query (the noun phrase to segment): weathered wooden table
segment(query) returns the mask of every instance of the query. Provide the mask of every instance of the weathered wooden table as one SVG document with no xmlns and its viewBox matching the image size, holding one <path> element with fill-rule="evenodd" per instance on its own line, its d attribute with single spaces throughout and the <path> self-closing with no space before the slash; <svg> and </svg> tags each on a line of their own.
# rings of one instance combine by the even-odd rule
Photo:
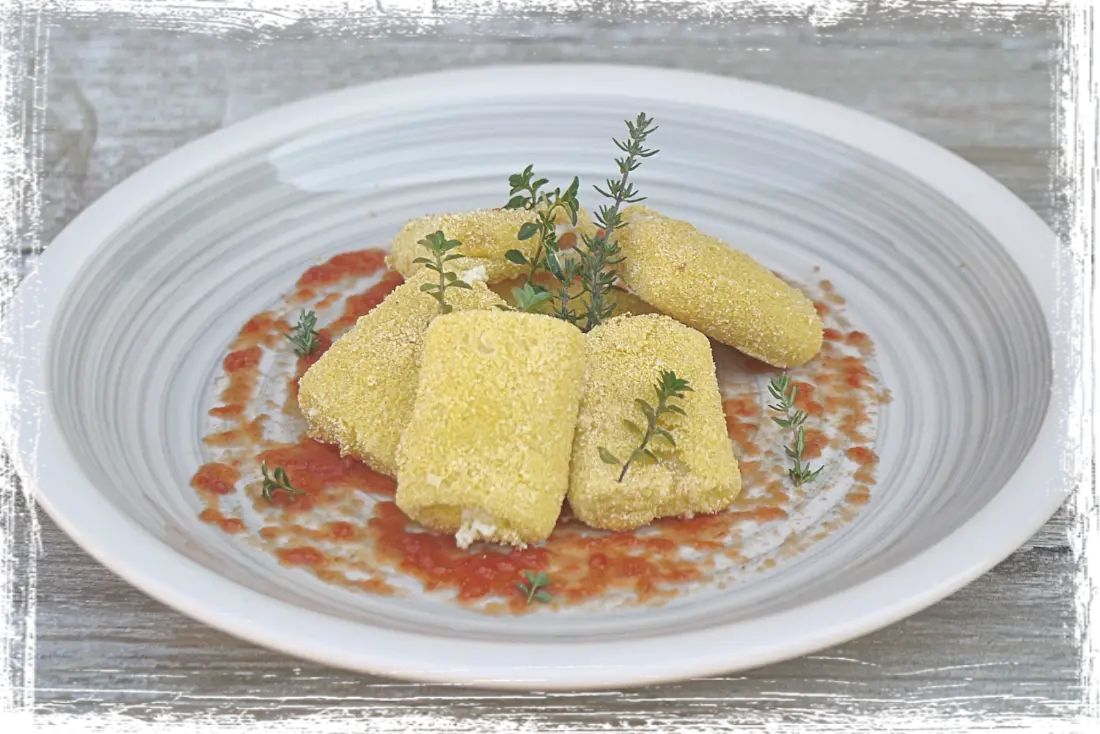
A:
<svg viewBox="0 0 1100 734">
<path fill-rule="evenodd" d="M 560 60 L 651 64 L 740 76 L 822 96 L 886 118 L 940 143 L 991 173 L 1051 222 L 1059 212 L 1052 190 L 1053 114 L 1056 22 L 1039 16 L 975 26 L 961 20 L 871 15 L 820 29 L 803 20 L 613 20 L 581 14 L 564 18 L 454 20 L 418 31 L 408 21 L 370 38 L 364 29 L 300 25 L 258 32 L 226 22 L 139 21 L 121 16 L 47 19 L 48 45 L 48 83 L 44 138 L 44 241 L 108 189 L 151 161 L 197 137 L 262 110 L 320 92 L 375 79 L 463 65 Z M 37 709 L 48 715 L 121 713 L 133 717 L 217 715 L 266 719 L 320 715 L 301 730 L 319 731 L 345 717 L 356 717 L 359 730 L 531 730 L 640 725 L 716 730 L 770 720 L 776 729 L 810 721 L 856 730 L 936 723 L 957 731 L 978 720 L 994 727 L 1002 717 L 1069 716 L 1081 699 L 1075 643 L 1073 561 L 1067 534 L 1071 519 L 1064 509 L 1031 542 L 973 585 L 910 620 L 825 652 L 736 676 L 701 679 L 622 692 L 573 695 L 507 694 L 396 682 L 327 668 L 239 642 L 151 600 L 98 565 L 40 513 L 42 554 L 37 561 L 36 643 L 32 676 Z"/>
</svg>

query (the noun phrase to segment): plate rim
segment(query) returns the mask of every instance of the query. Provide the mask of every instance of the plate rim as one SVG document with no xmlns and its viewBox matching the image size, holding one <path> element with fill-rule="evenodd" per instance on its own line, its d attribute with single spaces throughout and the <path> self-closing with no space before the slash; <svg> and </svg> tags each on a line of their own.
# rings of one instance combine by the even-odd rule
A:
<svg viewBox="0 0 1100 734">
<path fill-rule="evenodd" d="M 1070 477 L 1059 460 L 1062 446 L 1057 414 L 1068 406 L 1075 372 L 1068 329 L 1058 323 L 1058 273 L 1070 266 L 1065 247 L 1036 213 L 987 173 L 936 144 L 887 121 L 823 99 L 761 83 L 698 72 L 603 64 L 528 64 L 465 68 L 389 79 L 336 90 L 265 111 L 186 144 L 130 176 L 84 210 L 54 239 L 13 295 L 3 327 L 33 353 L 19 358 L 4 352 L 0 368 L 19 392 L 18 441 L 8 447 L 19 475 L 55 523 L 96 560 L 146 594 L 210 626 L 254 644 L 341 668 L 407 679 L 515 689 L 574 690 L 637 685 L 743 670 L 790 659 L 870 633 L 922 610 L 968 584 L 1017 550 L 1056 512 L 1070 492 Z M 764 617 L 656 638 L 644 653 L 628 651 L 637 641 L 574 645 L 529 643 L 447 640 L 376 628 L 304 609 L 251 590 L 186 557 L 154 537 L 96 493 L 53 425 L 53 404 L 45 394 L 44 358 L 55 313 L 81 266 L 124 221 L 224 158 L 372 109 L 383 110 L 429 93 L 449 99 L 496 98 L 527 90 L 535 74 L 552 88 L 589 93 L 612 85 L 646 98 L 690 102 L 714 108 L 744 111 L 833 138 L 894 165 L 952 200 L 989 232 L 1022 271 L 1041 308 L 1052 348 L 1050 398 L 1039 432 L 1017 471 L 975 516 L 927 550 L 886 573 L 813 602 Z M 1024 242 L 1041 254 L 1026 258 L 1037 263 L 1052 256 L 1034 244 L 1044 239 L 1055 248 L 1053 272 L 1024 266 Z M 527 647 L 553 662 L 547 665 L 516 664 Z M 819 620 L 812 629 L 799 628 L 799 618 Z M 42 422 L 37 436 L 33 422 L 36 408 Z M 867 606 L 859 599 L 892 599 Z M 48 466 L 40 466 L 36 455 L 49 456 Z M 27 309 L 37 312 L 35 319 L 20 318 Z M 36 478 L 28 467 L 43 469 Z"/>
</svg>

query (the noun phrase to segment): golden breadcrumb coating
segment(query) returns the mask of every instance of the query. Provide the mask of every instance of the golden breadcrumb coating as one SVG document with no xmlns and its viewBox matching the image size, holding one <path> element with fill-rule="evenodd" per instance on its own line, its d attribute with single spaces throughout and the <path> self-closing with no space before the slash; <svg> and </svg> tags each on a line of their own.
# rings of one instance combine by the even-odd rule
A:
<svg viewBox="0 0 1100 734">
<path fill-rule="evenodd" d="M 617 236 L 626 260 L 618 267 L 620 277 L 641 299 L 663 312 L 719 341 L 771 365 L 787 369 L 804 363 L 816 356 L 822 345 L 823 325 L 811 300 L 747 255 L 702 232 L 689 223 L 664 216 L 643 206 L 633 205 L 622 213 L 626 223 Z"/>
<path fill-rule="evenodd" d="M 695 513 L 715 513 L 728 507 L 741 491 L 741 477 L 727 429 L 709 341 L 704 335 L 664 315 L 617 316 L 592 330 L 586 336 L 586 371 L 584 391 L 574 443 L 568 499 L 575 516 L 590 526 L 612 530 L 627 530 L 646 525 L 657 518 Z M 677 445 L 674 450 L 661 440 L 650 444 L 660 461 L 642 460 L 632 463 L 622 483 L 618 481 L 620 468 L 602 461 L 598 448 L 602 446 L 620 460 L 626 460 L 641 441 L 623 424 L 626 418 L 645 428 L 645 418 L 634 402 L 640 397 L 656 407 L 657 397 L 655 386 L 663 369 L 690 381 L 691 390 L 679 404 L 687 415 L 667 414 L 661 422 L 668 425 Z"/>
<path fill-rule="evenodd" d="M 627 315 L 634 315 L 657 314 L 661 312 L 658 309 L 646 302 L 637 295 L 632 292 L 628 292 L 619 290 L 613 290 L 610 294 L 609 300 L 615 304 L 614 316 Z"/>
<path fill-rule="evenodd" d="M 568 323 L 545 316 L 499 310 L 456 313 L 437 318 L 427 331 L 414 412 L 399 446 L 396 504 L 406 515 L 437 531 L 456 534 L 456 540 L 462 548 L 477 539 L 519 546 L 547 539 L 556 524 L 568 486 L 570 454 L 583 381 L 585 336 Z"/>
<path fill-rule="evenodd" d="M 529 260 L 535 255 L 539 240 L 537 236 L 521 241 L 516 238 L 523 223 L 536 221 L 535 212 L 525 210 L 489 209 L 447 214 L 431 215 L 408 221 L 391 243 L 391 251 L 386 260 L 388 266 L 408 278 L 424 266 L 413 262 L 416 258 L 429 255 L 424 247 L 418 244 L 419 240 L 436 231 L 442 231 L 447 238 L 460 241 L 463 245 L 454 251 L 467 257 L 447 265 L 448 269 L 465 270 L 479 266 L 484 267 L 488 284 L 526 274 L 530 267 L 513 263 L 505 259 L 505 253 L 512 249 L 520 250 Z M 593 233 L 595 229 L 587 212 L 580 210 L 575 231 Z M 559 209 L 555 217 L 561 231 L 574 230 L 564 212 Z"/>
<path fill-rule="evenodd" d="M 397 288 L 380 304 L 358 320 L 355 326 L 334 343 L 300 380 L 298 402 L 308 424 L 308 436 L 339 446 L 342 454 L 359 457 L 377 471 L 392 476 L 396 473 L 396 449 L 400 435 L 411 415 L 424 336 L 429 324 L 438 314 L 438 303 L 431 295 L 420 291 L 420 286 L 436 279 L 436 273 L 425 269 Z M 504 303 L 481 282 L 474 282 L 472 290 L 453 288 L 446 291 L 447 301 L 456 311 L 493 308 Z"/>
</svg>

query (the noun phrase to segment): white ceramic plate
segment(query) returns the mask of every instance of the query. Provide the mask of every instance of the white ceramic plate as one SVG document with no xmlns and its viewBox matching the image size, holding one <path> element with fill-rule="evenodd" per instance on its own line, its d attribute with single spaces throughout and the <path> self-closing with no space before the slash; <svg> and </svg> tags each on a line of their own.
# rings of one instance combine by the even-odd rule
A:
<svg viewBox="0 0 1100 734">
<path fill-rule="evenodd" d="M 1070 339 L 1055 285 L 1071 265 L 1052 233 L 1026 206 L 979 170 L 910 133 L 830 103 L 751 83 L 664 70 L 563 65 L 469 70 L 401 79 L 333 93 L 266 113 L 190 144 L 130 178 L 88 209 L 57 238 L 19 289 L 6 324 L 5 385 L 19 396 L 14 453 L 44 508 L 90 554 L 146 593 L 198 619 L 249 641 L 334 665 L 393 676 L 524 688 L 584 688 L 649 682 L 748 668 L 807 653 L 880 628 L 942 599 L 1007 557 L 1050 517 L 1067 493 L 1064 425 L 1072 381 Z M 386 243 L 405 219 L 425 213 L 501 205 L 507 176 L 531 162 L 556 182 L 576 173 L 587 186 L 607 177 L 623 120 L 642 110 L 658 118 L 657 155 L 636 177 L 650 204 L 737 244 L 786 276 L 805 282 L 827 277 L 847 299 L 846 316 L 877 343 L 874 370 L 894 398 L 877 416 L 878 482 L 869 505 L 851 522 L 761 577 L 694 591 L 664 607 L 595 608 L 488 618 L 428 593 L 386 599 L 330 587 L 197 520 L 200 505 L 188 479 L 209 453 L 201 443 L 212 386 L 226 348 L 247 316 L 272 306 L 319 257 Z"/>
</svg>

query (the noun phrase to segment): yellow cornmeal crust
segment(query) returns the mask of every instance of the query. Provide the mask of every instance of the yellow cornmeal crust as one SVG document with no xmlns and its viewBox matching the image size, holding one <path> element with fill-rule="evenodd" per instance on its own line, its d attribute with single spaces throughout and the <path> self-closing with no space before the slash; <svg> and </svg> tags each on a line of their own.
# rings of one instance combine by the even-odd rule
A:
<svg viewBox="0 0 1100 734">
<path fill-rule="evenodd" d="M 462 245 L 454 251 L 466 257 L 447 265 L 448 269 L 464 270 L 484 266 L 488 284 L 527 274 L 530 267 L 513 263 L 505 259 L 505 253 L 512 249 L 520 250 L 527 258 L 534 257 L 539 241 L 536 236 L 523 241 L 517 239 L 518 232 L 523 223 L 536 221 L 535 213 L 527 210 L 488 209 L 457 213 L 431 215 L 408 221 L 391 242 L 391 249 L 386 261 L 388 266 L 408 278 L 424 266 L 413 262 L 416 258 L 430 255 L 418 241 L 436 231 L 442 231 L 448 239 L 461 241 Z M 594 233 L 595 229 L 587 212 L 582 210 L 578 213 L 577 232 Z M 568 217 L 559 209 L 555 217 L 559 225 L 569 225 Z"/>
<path fill-rule="evenodd" d="M 821 349 L 824 327 L 812 301 L 747 255 L 698 230 L 690 223 L 664 216 L 643 206 L 633 205 L 622 213 L 626 223 L 617 236 L 626 260 L 618 266 L 620 277 L 644 302 L 715 339 L 765 363 L 782 368 L 796 367 L 812 359 Z"/>
<path fill-rule="evenodd" d="M 703 334 L 664 315 L 617 316 L 587 333 L 585 383 L 574 443 L 568 499 L 575 516 L 591 527 L 620 531 L 641 527 L 658 518 L 693 513 L 715 513 L 728 507 L 741 491 L 741 477 L 727 429 L 709 341 Z M 620 468 L 602 461 L 599 451 L 601 446 L 624 462 L 641 440 L 623 424 L 627 418 L 645 429 L 645 418 L 634 402 L 638 397 L 657 407 L 656 385 L 663 369 L 690 381 L 691 390 L 682 401 L 675 401 L 687 414 L 683 416 L 672 413 L 661 416 L 677 443 L 675 450 L 660 438 L 650 444 L 659 461 L 643 460 L 632 463 L 622 483 L 618 482 Z"/>
<path fill-rule="evenodd" d="M 570 455 L 583 382 L 585 337 L 576 327 L 544 315 L 498 311 L 456 313 L 436 318 L 427 331 L 414 410 L 399 447 L 396 504 L 407 516 L 438 532 L 456 533 L 462 524 L 464 510 L 482 515 L 497 530 L 484 540 L 518 546 L 547 539 L 557 522 L 568 486 Z"/>
<path fill-rule="evenodd" d="M 397 472 L 396 451 L 400 436 L 412 412 L 424 335 L 432 319 L 438 316 L 438 303 L 431 295 L 420 291 L 421 284 L 435 281 L 436 273 L 425 269 L 394 290 L 384 301 L 358 320 L 354 327 L 337 340 L 300 380 L 298 402 L 308 424 L 308 435 L 318 440 L 339 446 L 342 454 L 360 458 L 377 471 L 393 477 Z M 446 300 L 456 310 L 491 309 L 504 303 L 481 282 L 474 282 L 471 290 L 454 288 L 446 290 Z"/>
<path fill-rule="evenodd" d="M 659 314 L 659 310 L 633 293 L 617 290 L 613 290 L 610 295 L 609 300 L 616 304 L 614 315 L 619 316 L 632 315 Z"/>
</svg>

